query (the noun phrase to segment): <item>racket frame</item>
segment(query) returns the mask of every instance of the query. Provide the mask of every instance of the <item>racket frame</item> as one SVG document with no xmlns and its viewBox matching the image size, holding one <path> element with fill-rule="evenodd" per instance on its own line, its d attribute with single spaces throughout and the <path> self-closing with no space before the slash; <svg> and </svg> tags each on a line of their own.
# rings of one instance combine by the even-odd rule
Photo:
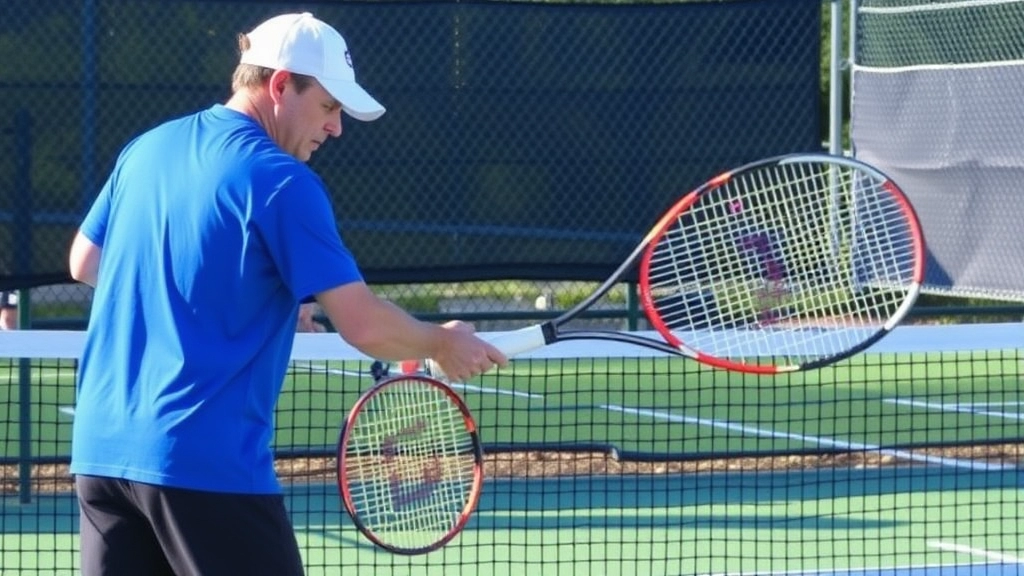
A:
<svg viewBox="0 0 1024 576">
<path fill-rule="evenodd" d="M 474 417 L 462 398 L 445 382 L 421 373 L 393 375 L 377 382 L 360 396 L 348 413 L 340 429 L 336 453 L 337 483 L 340 497 L 344 507 L 356 528 L 374 544 L 393 553 L 403 555 L 418 555 L 435 551 L 445 546 L 464 529 L 479 502 L 484 478 L 484 452 Z M 389 387 L 402 384 L 412 384 L 429 386 L 443 393 L 446 398 L 460 413 L 470 440 L 474 462 L 472 486 L 458 519 L 441 538 L 428 545 L 412 548 L 391 543 L 371 529 L 361 518 L 353 501 L 349 478 L 347 447 L 362 412 L 374 397 Z"/>
<path fill-rule="evenodd" d="M 555 318 L 527 328 L 495 335 L 488 340 L 509 357 L 560 341 L 577 340 L 604 340 L 628 343 L 674 355 L 687 357 L 717 368 L 746 373 L 769 374 L 816 369 L 842 360 L 863 351 L 885 336 L 901 322 L 912 308 L 920 292 L 924 277 L 925 247 L 922 229 L 916 212 L 903 191 L 898 188 L 888 176 L 866 163 L 847 157 L 821 153 L 802 153 L 777 156 L 752 162 L 719 175 L 684 196 L 669 208 L 617 269 L 589 296 Z M 738 175 L 763 166 L 794 164 L 800 163 L 827 163 L 863 172 L 881 181 L 897 201 L 914 238 L 914 280 L 909 286 L 901 304 L 894 313 L 875 333 L 846 350 L 801 364 L 775 365 L 749 364 L 706 354 L 671 336 L 671 332 L 653 311 L 651 296 L 644 281 L 647 258 L 654 243 L 676 219 L 703 196 L 724 185 Z M 631 333 L 606 330 L 564 330 L 560 328 L 577 317 L 610 291 L 612 287 L 624 280 L 628 272 L 640 264 L 642 307 L 647 318 L 666 340 L 662 341 Z M 441 374 L 435 364 L 430 363 L 431 373 Z"/>
</svg>

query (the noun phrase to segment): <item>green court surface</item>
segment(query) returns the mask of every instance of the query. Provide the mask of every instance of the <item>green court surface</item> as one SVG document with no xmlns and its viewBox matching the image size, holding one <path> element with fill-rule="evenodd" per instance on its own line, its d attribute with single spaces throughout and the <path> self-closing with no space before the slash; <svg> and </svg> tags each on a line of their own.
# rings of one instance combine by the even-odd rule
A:
<svg viewBox="0 0 1024 576">
<path fill-rule="evenodd" d="M 871 351 L 826 369 L 772 377 L 745 376 L 704 368 L 689 360 L 658 357 L 624 358 L 620 347 L 584 359 L 577 354 L 525 360 L 457 388 L 475 413 L 487 451 L 513 458 L 512 452 L 596 452 L 648 464 L 635 473 L 606 468 L 551 472 L 525 458 L 518 470 L 488 478 L 480 505 L 465 531 L 444 550 L 419 557 L 396 556 L 373 547 L 346 519 L 330 476 L 287 478 L 283 482 L 309 574 L 336 574 L 345 569 L 384 574 L 777 574 L 797 572 L 831 574 L 1003 574 L 1024 562 L 1024 468 L 1020 468 L 1024 372 L 1023 327 L 982 345 L 985 333 L 903 328 L 906 345 Z M 73 408 L 74 361 L 34 360 L 21 372 L 17 360 L 0 360 L 1 455 L 4 459 L 1 575 L 73 573 L 77 513 L 72 495 L 66 489 L 34 491 L 31 502 L 19 503 L 15 466 L 21 445 L 20 414 L 30 414 L 31 448 L 35 457 L 60 461 L 68 454 Z M 371 383 L 368 360 L 342 356 L 294 362 L 278 408 L 276 447 L 283 455 L 329 459 L 344 411 Z M 19 378 L 28 373 L 33 395 L 27 413 L 19 409 Z M 974 333 L 971 345 L 949 342 Z"/>
<path fill-rule="evenodd" d="M 490 480 L 475 517 L 455 542 L 438 552 L 420 557 L 396 556 L 373 547 L 345 518 L 331 485 L 291 487 L 288 500 L 292 515 L 309 574 L 336 574 L 344 567 L 373 567 L 373 574 L 638 574 L 781 573 L 797 570 L 832 571 L 888 566 L 913 567 L 945 565 L 971 573 L 971 566 L 993 561 L 1022 562 L 1018 512 L 1024 504 L 1020 471 L 950 471 L 926 467 L 913 470 L 805 471 L 779 473 L 730 473 L 699 475 L 590 477 L 584 479 Z M 72 574 L 75 548 L 74 501 L 69 494 L 44 498 L 28 506 L 5 502 L 1 574 Z"/>
</svg>

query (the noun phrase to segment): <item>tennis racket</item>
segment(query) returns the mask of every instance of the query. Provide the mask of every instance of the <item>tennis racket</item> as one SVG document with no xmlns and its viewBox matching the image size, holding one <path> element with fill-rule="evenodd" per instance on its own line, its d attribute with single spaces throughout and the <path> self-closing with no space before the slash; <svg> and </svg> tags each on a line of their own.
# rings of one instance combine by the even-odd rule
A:
<svg viewBox="0 0 1024 576">
<path fill-rule="evenodd" d="M 909 200 L 894 182 L 875 168 L 853 159 L 823 154 L 802 154 L 777 157 L 755 162 L 717 176 L 678 200 L 658 221 L 618 269 L 590 296 L 555 319 L 520 330 L 498 334 L 490 341 L 509 357 L 561 341 L 585 339 L 620 341 L 695 359 L 710 366 L 749 373 L 778 373 L 818 368 L 859 353 L 886 335 L 905 317 L 917 298 L 924 277 L 925 245 L 919 221 Z M 643 312 L 658 335 L 567 328 L 568 324 L 604 296 L 615 284 L 632 279 L 631 272 L 637 270 Z M 427 361 L 428 372 L 444 377 L 435 363 Z"/>
<path fill-rule="evenodd" d="M 453 539 L 465 526 L 478 501 L 483 481 L 483 453 L 473 417 L 460 397 L 447 384 L 421 374 L 404 374 L 383 379 L 359 397 L 342 426 L 337 449 L 338 484 L 342 502 L 357 528 L 373 543 L 394 553 L 411 555 L 427 553 L 439 549 Z"/>
</svg>

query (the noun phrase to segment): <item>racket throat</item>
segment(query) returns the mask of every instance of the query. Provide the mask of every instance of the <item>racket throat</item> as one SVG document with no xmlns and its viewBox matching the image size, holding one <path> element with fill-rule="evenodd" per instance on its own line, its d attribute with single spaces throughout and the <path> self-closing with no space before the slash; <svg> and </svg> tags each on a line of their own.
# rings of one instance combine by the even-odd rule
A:
<svg viewBox="0 0 1024 576">
<path fill-rule="evenodd" d="M 546 323 L 541 324 L 541 333 L 543 337 L 544 342 L 545 346 L 554 342 L 558 339 L 557 332 L 556 328 L 554 324 L 549 322 L 544 322 Z"/>
</svg>

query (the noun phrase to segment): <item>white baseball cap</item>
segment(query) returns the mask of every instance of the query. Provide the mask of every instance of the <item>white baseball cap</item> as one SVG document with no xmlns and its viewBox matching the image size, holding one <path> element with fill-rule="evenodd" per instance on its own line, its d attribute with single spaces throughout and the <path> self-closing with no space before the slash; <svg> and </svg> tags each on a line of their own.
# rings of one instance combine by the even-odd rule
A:
<svg viewBox="0 0 1024 576">
<path fill-rule="evenodd" d="M 260 24 L 248 34 L 250 48 L 241 54 L 241 63 L 312 76 L 340 103 L 347 114 L 360 121 L 372 121 L 384 114 L 385 108 L 356 83 L 353 63 L 344 38 L 331 26 L 315 18 L 310 12 L 281 15 L 271 18 Z"/>
</svg>

